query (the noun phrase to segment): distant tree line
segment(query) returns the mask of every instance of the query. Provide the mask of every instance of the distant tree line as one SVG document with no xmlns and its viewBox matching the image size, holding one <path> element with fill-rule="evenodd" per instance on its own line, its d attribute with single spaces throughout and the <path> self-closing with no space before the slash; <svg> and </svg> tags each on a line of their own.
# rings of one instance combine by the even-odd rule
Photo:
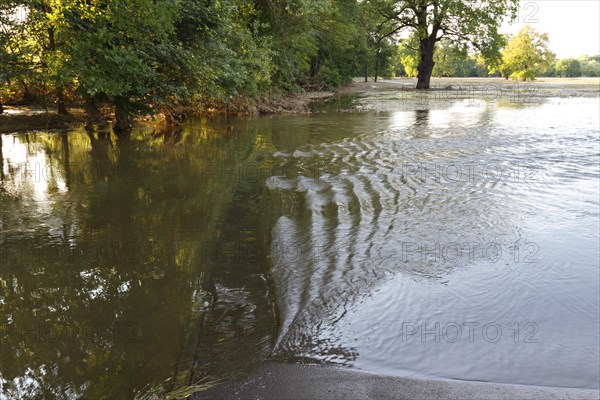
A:
<svg viewBox="0 0 600 400">
<path fill-rule="evenodd" d="M 547 47 L 547 36 L 527 28 L 511 39 L 497 32 L 503 20 L 515 17 L 519 0 L 487 0 L 467 1 L 445 0 L 21 0 L 0 0 L 0 113 L 3 103 L 26 104 L 52 104 L 59 114 L 67 114 L 71 107 L 83 107 L 90 122 L 100 120 L 106 108 L 112 111 L 117 132 L 130 130 L 134 116 L 144 113 L 163 113 L 168 121 L 176 122 L 189 110 L 223 109 L 237 111 L 252 111 L 264 99 L 291 91 L 328 89 L 349 83 L 353 77 L 406 76 L 417 76 L 416 89 L 429 89 L 431 76 L 502 76 L 515 79 L 532 79 L 539 75 L 558 76 L 598 75 L 598 56 L 556 61 Z"/>
<path fill-rule="evenodd" d="M 548 70 L 545 76 L 568 77 L 600 77 L 600 55 L 588 56 L 589 55 L 584 55 L 576 59 L 574 58 L 561 59 L 551 65 Z"/>
</svg>

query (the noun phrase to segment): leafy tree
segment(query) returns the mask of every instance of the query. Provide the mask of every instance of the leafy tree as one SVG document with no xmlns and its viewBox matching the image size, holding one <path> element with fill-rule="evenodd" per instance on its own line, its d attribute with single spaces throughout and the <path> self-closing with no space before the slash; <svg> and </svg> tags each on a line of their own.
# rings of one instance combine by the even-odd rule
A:
<svg viewBox="0 0 600 400">
<path fill-rule="evenodd" d="M 46 97 L 56 103 L 58 114 L 67 114 L 65 95 L 65 87 L 69 82 L 63 75 L 66 55 L 63 51 L 64 35 L 60 22 L 55 19 L 54 15 L 60 13 L 64 10 L 64 3 L 60 0 L 35 1 L 29 0 L 21 0 L 19 1 L 9 1 L 13 8 L 13 28 L 10 33 L 15 35 L 11 41 L 11 53 L 16 56 L 18 68 L 18 75 L 24 88 L 25 96 L 30 100 L 32 96 L 29 86 L 33 86 Z"/>
<path fill-rule="evenodd" d="M 0 81 L 2 85 L 9 83 L 11 75 L 11 65 L 14 61 L 14 55 L 10 53 L 9 49 L 7 48 L 11 35 L 10 36 L 11 17 L 10 19 L 11 8 L 7 8 L 5 3 L 0 3 L 0 65 L 3 67 L 0 70 Z M 2 104 L 3 102 L 2 93 L 0 90 L 0 114 L 4 112 Z"/>
<path fill-rule="evenodd" d="M 126 131 L 130 129 L 132 114 L 174 99 L 183 98 L 188 95 L 187 82 L 182 77 L 181 70 L 189 70 L 191 56 L 177 41 L 173 40 L 176 19 L 180 11 L 179 4 L 164 0 L 132 0 L 128 2 L 106 2 L 98 0 L 89 0 L 85 3 L 73 0 L 63 0 L 64 9 L 51 16 L 65 26 L 65 36 L 71 39 L 64 47 L 67 54 L 64 73 L 79 83 L 79 91 L 87 98 L 107 98 L 115 107 L 115 131 Z"/>
<path fill-rule="evenodd" d="M 47 32 L 42 23 L 43 15 L 38 11 L 40 6 L 26 0 L 0 0 L 0 79 L 3 83 L 3 91 L 5 95 L 10 95 L 12 88 L 19 84 L 24 98 L 29 101 L 33 99 L 31 86 L 44 87 L 43 82 L 47 80 L 47 76 L 44 72 L 47 65 L 46 48 Z"/>
<path fill-rule="evenodd" d="M 315 26 L 311 27 L 317 50 L 315 54 L 310 57 L 310 66 L 306 80 L 308 84 L 317 87 L 335 87 L 349 82 L 360 70 L 367 51 L 367 42 L 361 30 L 361 10 L 358 3 L 341 0 L 329 0 L 325 2 L 316 2 L 320 4 L 329 4 L 326 8 L 320 12 L 319 16 L 314 17 Z"/>
<path fill-rule="evenodd" d="M 475 62 L 475 73 L 477 77 L 499 76 L 496 71 L 493 70 L 493 67 L 490 66 L 485 58 L 480 55 L 475 56 L 471 56 Z"/>
<path fill-rule="evenodd" d="M 270 38 L 259 34 L 264 28 L 258 19 L 257 12 L 252 2 L 244 0 L 224 0 L 219 2 L 211 0 L 183 0 L 180 13 L 175 24 L 176 38 L 192 56 L 192 73 L 185 71 L 179 79 L 183 79 L 192 96 L 192 100 L 198 103 L 220 103 L 226 106 L 233 106 L 234 100 L 241 96 L 256 96 L 270 85 L 273 70 L 271 59 L 273 55 Z"/>
<path fill-rule="evenodd" d="M 434 54 L 436 43 L 442 40 L 448 39 L 465 46 L 469 46 L 483 54 L 486 58 L 491 60 L 498 57 L 500 47 L 503 43 L 503 38 L 498 32 L 501 22 L 508 14 L 515 15 L 518 4 L 518 0 L 505 0 L 495 1 L 481 0 L 465 2 L 454 0 L 432 0 L 428 1 L 418 0 L 399 1 L 381 0 L 368 0 L 393 26 L 394 34 L 404 30 L 408 31 L 418 39 L 419 56 L 418 77 L 417 89 L 428 89 L 430 85 L 430 79 L 435 65 Z"/>
<path fill-rule="evenodd" d="M 115 107 L 116 130 L 128 130 L 132 116 L 137 113 L 158 111 L 176 117 L 181 107 L 193 104 L 211 107 L 233 108 L 268 91 L 273 85 L 289 91 L 308 84 L 334 86 L 346 83 L 360 71 L 369 51 L 369 44 L 362 25 L 361 2 L 338 0 L 275 1 L 271 0 L 180 0 L 175 3 L 163 0 L 102 1 L 98 0 L 0 0 L 2 80 L 19 81 L 26 95 L 32 86 L 45 98 L 55 97 L 61 112 L 66 112 L 65 95 L 85 103 L 89 118 L 94 119 L 99 113 L 99 104 L 108 103 Z M 8 18 L 19 6 L 26 11 L 23 23 L 17 24 Z M 389 45 L 382 50 L 389 52 Z"/>
<path fill-rule="evenodd" d="M 258 23 L 260 37 L 270 38 L 272 53 L 272 81 L 274 85 L 289 90 L 295 90 L 302 86 L 336 86 L 346 83 L 361 70 L 370 48 L 364 32 L 366 22 L 361 2 L 338 0 L 308 0 L 302 1 L 284 0 L 280 1 L 268 0 L 255 0 L 256 19 Z"/>
<path fill-rule="evenodd" d="M 467 49 L 464 47 L 460 47 L 446 42 L 437 47 L 434 54 L 434 58 L 435 66 L 431 75 L 438 77 L 462 77 L 474 75 L 475 61 L 469 59 Z"/>
<path fill-rule="evenodd" d="M 319 11 L 325 12 L 327 9 L 324 2 L 314 1 L 307 1 L 299 2 L 291 0 L 255 0 L 255 7 L 257 11 L 257 19 L 259 23 L 261 36 L 272 38 L 272 47 L 277 50 L 273 53 L 273 68 L 272 79 L 275 84 L 288 89 L 295 89 L 299 85 L 307 83 L 310 72 L 311 59 L 317 55 L 318 49 L 314 27 Z"/>
<path fill-rule="evenodd" d="M 398 63 L 400 66 L 400 74 L 410 77 L 416 77 L 418 74 L 419 57 L 418 48 L 418 41 L 415 36 L 410 36 L 409 38 L 401 40 L 398 49 Z"/>
<path fill-rule="evenodd" d="M 509 41 L 502 53 L 502 63 L 498 69 L 506 79 L 533 80 L 537 76 L 546 72 L 556 56 L 548 49 L 548 35 L 537 31 L 528 25 L 526 25 L 512 38 Z"/>
<path fill-rule="evenodd" d="M 394 20 L 381 11 L 385 7 L 389 7 L 389 5 L 378 1 L 367 1 L 362 3 L 363 21 L 364 27 L 366 31 L 368 39 L 369 51 L 373 54 L 374 64 L 374 79 L 376 83 L 379 73 L 381 61 L 387 62 L 390 54 L 389 48 L 392 46 L 392 40 L 395 35 L 403 29 L 397 25 Z M 365 67 L 365 83 L 368 79 L 368 60 Z"/>
<path fill-rule="evenodd" d="M 578 60 L 581 65 L 581 70 L 582 76 L 593 77 L 600 77 L 600 55 L 592 56 L 583 55 Z"/>
<path fill-rule="evenodd" d="M 581 68 L 581 64 L 578 59 L 570 58 L 568 59 L 561 59 L 557 61 L 555 68 L 555 72 L 556 76 L 565 77 L 576 77 L 581 76 L 582 73 Z"/>
</svg>

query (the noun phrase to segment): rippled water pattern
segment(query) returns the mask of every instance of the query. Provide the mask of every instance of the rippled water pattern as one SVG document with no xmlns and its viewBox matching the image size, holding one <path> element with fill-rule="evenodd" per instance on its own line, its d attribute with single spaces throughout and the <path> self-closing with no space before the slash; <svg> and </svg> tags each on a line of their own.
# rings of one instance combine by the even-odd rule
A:
<svg viewBox="0 0 600 400">
<path fill-rule="evenodd" d="M 558 386 L 598 387 L 599 322 L 598 229 L 599 195 L 598 99 L 552 99 L 540 105 L 509 108 L 460 100 L 447 107 L 349 116 L 341 127 L 335 117 L 319 117 L 319 128 L 305 145 L 280 150 L 275 157 L 305 173 L 293 178 L 275 176 L 266 183 L 280 198 L 282 214 L 274 227 L 272 253 L 275 265 L 272 272 L 284 326 L 274 352 L 283 359 L 304 359 L 346 364 L 380 373 Z"/>
</svg>

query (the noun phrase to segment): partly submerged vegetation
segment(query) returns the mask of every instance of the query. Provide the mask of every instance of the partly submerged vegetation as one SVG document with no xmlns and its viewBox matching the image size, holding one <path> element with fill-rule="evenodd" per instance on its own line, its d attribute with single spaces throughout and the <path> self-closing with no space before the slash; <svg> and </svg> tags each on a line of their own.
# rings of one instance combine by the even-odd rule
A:
<svg viewBox="0 0 600 400">
<path fill-rule="evenodd" d="M 429 89 L 431 76 L 486 76 L 498 74 L 517 79 L 531 79 L 543 73 L 559 76 L 599 75 L 600 69 L 599 56 L 557 61 L 546 45 L 547 36 L 528 28 L 510 40 L 498 32 L 501 22 L 516 15 L 517 0 L 465 2 L 450 0 L 421 1 L 359 0 L 281 0 L 134 0 L 125 2 L 90 0 L 0 0 L 0 114 L 3 104 L 53 106 L 59 115 L 66 115 L 74 108 L 85 111 L 87 122 L 103 121 L 106 114 L 112 114 L 116 131 L 128 131 L 135 115 L 161 114 L 167 122 L 176 123 L 191 113 L 218 110 L 232 112 L 267 112 L 304 109 L 304 103 L 291 93 L 332 89 L 347 84 L 356 76 L 374 77 L 417 76 L 417 89 Z"/>
</svg>

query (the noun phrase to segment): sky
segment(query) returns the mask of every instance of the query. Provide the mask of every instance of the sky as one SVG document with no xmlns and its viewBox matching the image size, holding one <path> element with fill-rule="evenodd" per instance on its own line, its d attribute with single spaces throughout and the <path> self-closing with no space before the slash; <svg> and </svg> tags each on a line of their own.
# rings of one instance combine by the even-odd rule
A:
<svg viewBox="0 0 600 400">
<path fill-rule="evenodd" d="M 560 58 L 576 58 L 584 54 L 593 55 L 600 54 L 600 0 L 521 0 L 519 20 L 514 24 L 504 23 L 501 32 L 515 33 L 527 23 L 538 30 L 549 34 L 549 48 Z"/>
</svg>

